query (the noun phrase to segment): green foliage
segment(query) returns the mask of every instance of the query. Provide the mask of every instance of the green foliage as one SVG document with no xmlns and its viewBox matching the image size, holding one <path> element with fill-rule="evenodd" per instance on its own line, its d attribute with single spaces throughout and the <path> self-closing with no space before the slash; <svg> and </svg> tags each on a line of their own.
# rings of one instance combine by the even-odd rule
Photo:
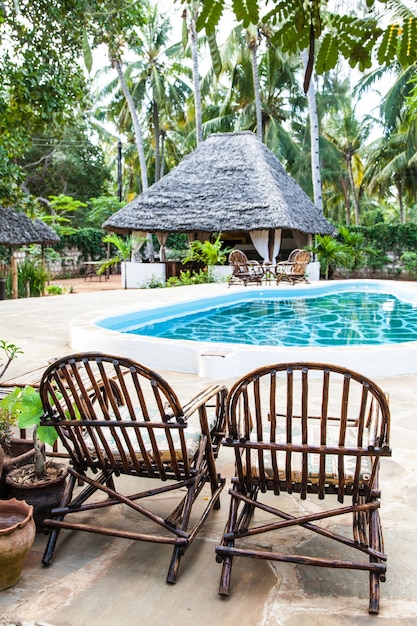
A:
<svg viewBox="0 0 417 626">
<path fill-rule="evenodd" d="M 81 253 L 83 260 L 96 259 L 100 259 L 106 257 L 106 248 L 103 244 L 103 230 L 92 228 L 84 228 L 67 235 L 61 235 L 61 241 L 53 246 L 55 250 L 62 251 L 66 248 L 77 248 Z"/>
<path fill-rule="evenodd" d="M 28 258 L 18 264 L 18 295 L 20 298 L 33 297 L 38 297 L 43 295 L 47 281 L 49 280 L 49 274 L 41 262 L 33 261 Z M 7 280 L 11 282 L 11 276 L 9 273 Z"/>
<path fill-rule="evenodd" d="M 366 265 L 370 268 L 372 272 L 378 271 L 383 272 L 389 263 L 390 259 L 385 252 L 382 251 L 375 248 L 369 247 L 366 252 Z"/>
<path fill-rule="evenodd" d="M 17 358 L 19 354 L 23 354 L 22 349 L 18 346 L 4 340 L 0 340 L 0 352 L 4 353 L 5 359 L 6 357 L 6 361 L 3 365 L 3 361 L 0 361 L 0 380 L 3 376 L 10 365 L 13 359 Z"/>
<path fill-rule="evenodd" d="M 340 238 L 343 245 L 346 258 L 342 260 L 342 264 L 348 269 L 356 271 L 364 267 L 366 263 L 366 250 L 365 239 L 362 233 L 350 231 L 347 227 L 340 227 L 338 231 L 338 238 Z"/>
<path fill-rule="evenodd" d="M 379 22 L 374 0 L 367 0 L 368 11 L 363 18 L 353 15 L 349 2 L 335 11 L 325 2 L 294 0 L 275 0 L 269 3 L 269 12 L 261 19 L 268 28 L 272 26 L 271 42 L 283 51 L 294 55 L 309 47 L 311 36 L 316 41 L 316 47 L 320 43 L 315 66 L 316 72 L 320 74 L 336 67 L 340 56 L 346 58 L 352 68 L 357 66 L 361 72 L 371 67 L 373 50 L 376 50 L 379 63 L 389 64 L 397 58 L 404 68 L 417 61 L 417 17 L 405 10 L 396 24 L 383 25 Z M 260 20 L 260 9 L 263 3 L 252 0 L 233 0 L 232 7 L 237 21 L 246 28 L 250 23 L 257 24 Z M 197 24 L 198 31 L 205 28 L 207 33 L 213 30 L 218 24 L 223 8 L 223 2 L 218 0 L 201 0 L 202 7 Z"/>
<path fill-rule="evenodd" d="M 101 228 L 102 224 L 114 213 L 123 207 L 124 203 L 117 200 L 116 198 L 108 196 L 101 196 L 96 198 L 92 198 L 88 201 L 89 209 L 85 215 L 85 221 L 90 227 Z"/>
<path fill-rule="evenodd" d="M 101 264 L 98 273 L 101 274 L 108 268 L 118 263 L 122 262 L 126 263 L 130 258 L 133 252 L 141 247 L 142 244 L 147 240 L 146 237 L 139 237 L 135 235 L 132 235 L 125 239 L 114 233 L 110 233 L 103 238 L 103 242 L 112 244 L 116 249 L 116 255 Z M 125 271 L 125 283 L 124 288 L 127 289 L 127 271 Z"/>
<path fill-rule="evenodd" d="M 417 253 L 408 251 L 408 252 L 403 253 L 400 259 L 403 265 L 405 270 L 409 273 L 412 278 L 416 278 L 417 274 Z"/>
<path fill-rule="evenodd" d="M 58 436 L 54 426 L 40 426 L 40 420 L 44 413 L 41 399 L 38 391 L 30 386 L 23 388 L 15 388 L 12 393 L 16 393 L 15 400 L 13 407 L 18 414 L 18 424 L 19 428 L 24 429 L 32 427 L 36 427 L 36 437 L 42 442 L 52 446 L 56 441 Z"/>
<path fill-rule="evenodd" d="M 47 285 L 45 290 L 48 295 L 62 295 L 65 293 L 65 289 L 60 285 Z"/>
<path fill-rule="evenodd" d="M 16 387 L 13 391 L 0 400 L 0 445 L 10 445 L 10 440 L 13 435 L 13 429 L 17 424 L 18 416 L 18 412 L 14 407 L 16 401 L 17 389 Z"/>
<path fill-rule="evenodd" d="M 212 282 L 214 282 L 209 273 L 205 270 L 194 271 L 192 270 L 187 270 L 185 271 L 181 271 L 179 277 L 170 277 L 167 281 L 167 287 L 171 287 L 189 285 L 202 284 Z"/>
<path fill-rule="evenodd" d="M 412 223 L 400 224 L 399 223 L 393 224 L 380 223 L 369 227 L 360 226 L 358 227 L 351 227 L 351 230 L 362 233 L 366 241 L 375 248 L 385 253 L 392 252 L 396 258 L 400 258 L 404 251 L 408 251 L 417 252 L 417 224 Z"/>
<path fill-rule="evenodd" d="M 19 165 L 23 166 L 26 174 L 25 187 L 33 196 L 45 198 L 52 196 L 59 196 L 65 189 L 65 194 L 79 201 L 87 202 L 90 197 L 95 197 L 106 193 L 106 187 L 110 178 L 110 171 L 105 162 L 105 157 L 102 147 L 92 140 L 93 130 L 80 115 L 76 120 L 67 123 L 64 127 L 57 130 L 47 128 L 42 134 L 35 135 L 32 139 L 32 144 L 30 148 L 19 161 Z M 73 224 L 78 227 L 87 225 L 82 220 L 84 214 L 83 210 L 75 210 L 71 217 Z"/>
<path fill-rule="evenodd" d="M 164 286 L 159 277 L 153 275 L 144 281 L 143 281 L 140 286 L 142 289 L 146 289 L 163 288 Z"/>
<path fill-rule="evenodd" d="M 232 249 L 223 249 L 223 243 L 221 240 L 221 233 L 219 233 L 214 242 L 206 241 L 202 242 L 198 240 L 192 241 L 190 244 L 190 250 L 188 255 L 184 258 L 183 262 L 184 264 L 191 261 L 201 262 L 208 266 L 221 265 L 225 263 L 227 255 Z"/>
<path fill-rule="evenodd" d="M 337 267 L 349 268 L 349 257 L 347 249 L 345 245 L 329 235 L 317 235 L 313 246 L 306 247 L 317 256 L 317 258 L 320 263 L 320 273 L 326 280 L 330 278 Z"/>
<path fill-rule="evenodd" d="M 66 234 L 68 235 L 76 232 L 74 228 L 68 225 L 71 223 L 71 219 L 70 215 L 82 207 L 88 206 L 84 203 L 64 194 L 61 194 L 57 196 L 53 195 L 49 197 L 50 201 L 49 205 L 51 210 L 51 214 L 42 216 L 42 220 L 56 230 L 60 236 Z"/>
</svg>

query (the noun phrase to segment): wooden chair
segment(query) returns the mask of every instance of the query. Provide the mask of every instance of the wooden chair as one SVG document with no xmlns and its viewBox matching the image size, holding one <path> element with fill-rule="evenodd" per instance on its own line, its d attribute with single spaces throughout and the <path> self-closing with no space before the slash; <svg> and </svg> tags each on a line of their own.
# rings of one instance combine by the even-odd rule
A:
<svg viewBox="0 0 417 626">
<path fill-rule="evenodd" d="M 207 388 L 183 406 L 170 385 L 160 376 L 146 367 L 126 358 L 94 353 L 65 356 L 49 366 L 42 377 L 39 390 L 45 411 L 42 425 L 55 427 L 61 444 L 66 450 L 70 459 L 68 484 L 60 505 L 45 522 L 45 527 L 52 529 L 42 561 L 46 566 L 51 563 L 60 528 L 65 528 L 170 545 L 174 547 L 166 582 L 175 583 L 181 557 L 192 543 L 211 510 L 220 507 L 220 495 L 225 481 L 217 474 L 215 462 L 223 436 L 226 387 L 215 385 Z M 100 515 L 107 507 L 124 504 L 138 515 L 138 527 L 141 519 L 153 523 L 153 529 L 128 531 L 117 527 L 108 527 Z M 159 483 L 151 488 L 146 480 L 142 491 L 125 494 L 127 480 L 117 479 L 120 475 L 155 480 Z M 175 491 L 178 495 L 173 511 L 165 518 L 157 511 L 164 493 L 171 499 Z M 201 497 L 197 512 L 192 508 L 207 482 L 210 492 L 201 511 Z M 93 521 L 86 521 L 85 512 L 94 512 Z M 73 493 L 77 484 L 85 485 L 80 493 Z M 192 511 L 194 522 L 189 525 Z M 97 499 L 97 493 L 107 497 Z"/>
<path fill-rule="evenodd" d="M 249 261 L 245 253 L 239 250 L 233 250 L 229 255 L 229 263 L 232 267 L 233 271 L 228 283 L 229 286 L 233 284 L 242 284 L 246 287 L 248 283 L 254 283 L 261 286 L 264 274 L 264 270 L 261 264 L 256 261 Z"/>
<path fill-rule="evenodd" d="M 244 376 L 230 390 L 226 403 L 227 434 L 223 445 L 235 449 L 235 473 L 232 484 L 229 516 L 220 545 L 216 547 L 217 561 L 223 563 L 219 593 L 223 596 L 229 595 L 231 571 L 234 555 L 315 566 L 370 571 L 369 613 L 379 613 L 379 582 L 385 580 L 386 564 L 379 510 L 380 489 L 378 479 L 379 457 L 390 456 L 389 439 L 390 414 L 387 399 L 379 387 L 366 377 L 342 367 L 317 363 L 290 363 L 263 367 Z M 352 548 L 353 558 L 340 560 L 323 557 L 322 548 L 316 556 L 300 554 L 299 550 L 283 552 L 281 547 L 285 539 L 285 529 L 297 527 L 303 532 L 307 530 Z M 305 509 L 295 515 L 276 508 L 273 500 L 284 492 L 315 500 L 313 511 Z M 338 531 L 334 516 L 352 516 L 352 538 Z M 267 541 L 272 550 L 252 544 L 260 533 L 269 533 Z M 253 519 L 256 511 L 260 515 L 257 522 Z"/>
<path fill-rule="evenodd" d="M 309 283 L 306 275 L 307 267 L 311 260 L 311 253 L 305 250 L 294 250 L 290 255 L 288 260 L 278 263 L 275 268 L 275 273 L 277 284 L 279 284 L 282 280 L 286 280 L 292 284 L 303 282 Z"/>
</svg>

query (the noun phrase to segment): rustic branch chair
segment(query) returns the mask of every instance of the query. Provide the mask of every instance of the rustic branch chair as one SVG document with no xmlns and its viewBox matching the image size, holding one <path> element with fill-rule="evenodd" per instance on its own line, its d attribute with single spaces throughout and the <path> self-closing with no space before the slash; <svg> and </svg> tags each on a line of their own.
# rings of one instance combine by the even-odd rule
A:
<svg viewBox="0 0 417 626">
<path fill-rule="evenodd" d="M 216 547 L 216 560 L 223 563 L 219 593 L 228 597 L 233 557 L 242 556 L 323 567 L 368 570 L 370 575 L 369 613 L 379 613 L 379 582 L 385 580 L 386 565 L 379 511 L 380 490 L 378 476 L 380 457 L 390 456 L 389 439 L 389 409 L 387 399 L 379 387 L 367 378 L 342 367 L 316 363 L 292 363 L 267 366 L 251 372 L 236 382 L 227 397 L 226 406 L 227 433 L 223 445 L 235 449 L 235 473 L 232 484 L 229 516 L 220 545 Z M 286 538 L 276 531 L 297 526 L 355 549 L 352 559 L 337 560 L 320 556 L 308 556 L 293 552 L 283 553 L 276 544 Z M 302 501 L 312 494 L 318 496 L 313 512 L 304 511 L 296 515 L 275 508 L 273 498 L 283 492 L 299 494 Z M 352 515 L 352 539 L 331 526 L 333 516 Z M 271 544 L 271 549 L 249 546 L 245 539 L 254 540 L 259 533 L 271 532 L 266 541 Z M 324 497 L 334 495 L 333 502 L 324 502 Z M 259 521 L 252 520 L 256 511 L 259 515 Z M 342 506 L 346 497 L 350 501 Z"/>
<path fill-rule="evenodd" d="M 239 250 L 233 250 L 229 255 L 229 263 L 232 267 L 233 271 L 228 283 L 229 286 L 233 284 L 242 284 L 246 287 L 248 283 L 253 283 L 261 285 L 264 274 L 264 270 L 261 264 L 256 261 L 249 261 L 245 253 Z"/>
<path fill-rule="evenodd" d="M 44 373 L 40 385 L 40 394 L 45 412 L 41 425 L 55 427 L 61 444 L 68 453 L 70 460 L 68 484 L 59 507 L 52 510 L 51 517 L 45 521 L 45 527 L 51 529 L 42 564 L 50 565 L 61 527 L 175 546 L 166 581 L 175 584 L 181 557 L 193 541 L 212 509 L 220 507 L 220 494 L 225 482 L 216 472 L 215 462 L 224 432 L 225 387 L 212 385 L 183 406 L 169 384 L 160 376 L 146 367 L 126 358 L 93 353 L 85 353 L 62 358 L 50 365 Z M 153 530 L 147 532 L 137 529 L 130 531 L 107 526 L 105 518 L 100 521 L 100 512 L 116 504 L 124 504 L 137 513 L 138 517 L 154 523 Z M 142 491 L 126 496 L 126 480 L 116 479 L 120 475 L 154 479 L 160 483 L 151 488 L 145 484 Z M 158 496 L 167 494 L 171 497 L 174 491 L 178 494 L 173 511 L 165 519 L 158 511 Z M 201 502 L 195 502 L 207 482 L 211 488 L 201 512 Z M 199 518 L 190 525 L 190 517 L 195 503 Z M 94 513 L 93 522 L 86 518 L 86 512 Z M 76 486 L 85 485 L 79 494 L 73 491 Z M 105 500 L 94 497 L 100 493 L 106 496 Z"/>
<path fill-rule="evenodd" d="M 302 282 L 309 282 L 306 275 L 307 267 L 311 260 L 311 253 L 305 250 L 300 250 L 296 249 L 291 253 L 289 259 L 278 263 L 275 268 L 275 273 L 277 284 L 279 284 L 282 280 L 287 281 L 294 285 L 294 284 Z"/>
</svg>

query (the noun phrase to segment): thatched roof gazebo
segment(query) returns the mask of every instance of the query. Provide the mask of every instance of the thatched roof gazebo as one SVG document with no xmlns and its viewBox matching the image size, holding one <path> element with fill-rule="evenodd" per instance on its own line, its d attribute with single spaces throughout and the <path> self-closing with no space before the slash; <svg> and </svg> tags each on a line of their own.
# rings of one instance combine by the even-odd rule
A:
<svg viewBox="0 0 417 626">
<path fill-rule="evenodd" d="M 198 237 L 198 233 L 229 232 L 249 232 L 256 248 L 263 258 L 271 261 L 278 254 L 282 229 L 289 229 L 307 237 L 316 234 L 332 234 L 335 230 L 294 179 L 288 175 L 275 155 L 251 132 L 212 134 L 168 174 L 108 219 L 102 226 L 106 229 L 120 233 L 139 231 L 156 233 L 162 246 L 169 232 L 185 232 Z"/>
<path fill-rule="evenodd" d="M 11 208 L 6 208 L 0 207 L 0 245 L 13 248 L 31 244 L 49 245 L 60 241 L 59 237 L 53 229 L 39 219 L 32 220 L 23 213 L 15 211 Z M 12 297 L 17 299 L 17 270 L 16 257 L 12 255 L 11 263 L 12 285 Z"/>
</svg>

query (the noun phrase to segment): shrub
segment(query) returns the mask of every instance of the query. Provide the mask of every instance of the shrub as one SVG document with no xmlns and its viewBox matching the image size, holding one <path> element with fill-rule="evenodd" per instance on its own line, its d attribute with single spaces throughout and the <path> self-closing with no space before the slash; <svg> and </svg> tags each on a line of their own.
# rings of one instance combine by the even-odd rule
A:
<svg viewBox="0 0 417 626">
<path fill-rule="evenodd" d="M 412 252 L 404 252 L 400 259 L 403 265 L 405 270 L 409 273 L 412 278 L 415 278 L 417 275 L 417 253 Z"/>
</svg>

